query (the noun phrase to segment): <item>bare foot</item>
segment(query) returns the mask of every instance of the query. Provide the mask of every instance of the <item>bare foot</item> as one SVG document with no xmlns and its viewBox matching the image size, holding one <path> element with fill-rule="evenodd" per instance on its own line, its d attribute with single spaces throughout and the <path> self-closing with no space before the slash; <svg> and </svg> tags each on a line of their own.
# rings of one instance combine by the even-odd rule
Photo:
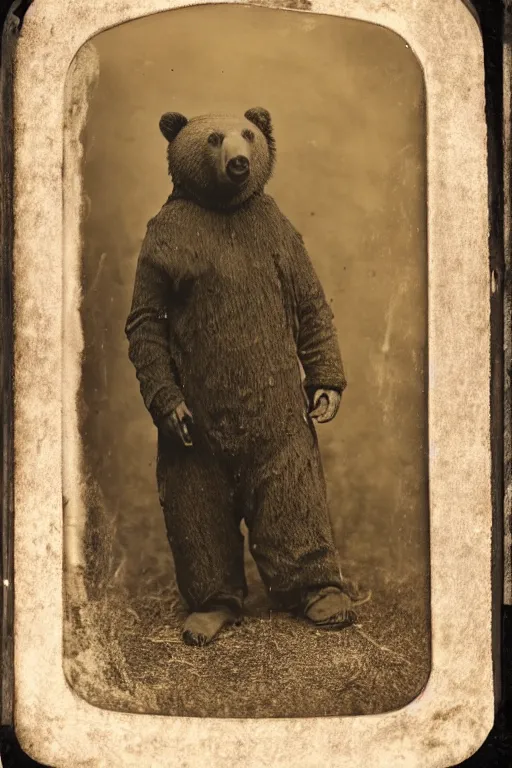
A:
<svg viewBox="0 0 512 768">
<path fill-rule="evenodd" d="M 206 612 L 199 612 L 191 613 L 185 622 L 182 635 L 183 640 L 187 645 L 198 646 L 204 646 L 210 643 L 219 633 L 225 627 L 241 623 L 241 618 L 227 607 L 223 607 Z"/>
</svg>

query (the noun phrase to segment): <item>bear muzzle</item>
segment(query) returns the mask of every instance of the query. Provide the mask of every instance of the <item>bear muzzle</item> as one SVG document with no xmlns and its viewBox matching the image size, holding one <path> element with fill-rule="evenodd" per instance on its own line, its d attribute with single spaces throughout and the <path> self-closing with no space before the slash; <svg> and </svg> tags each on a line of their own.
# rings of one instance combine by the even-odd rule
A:
<svg viewBox="0 0 512 768">
<path fill-rule="evenodd" d="M 248 158 L 243 155 L 237 155 L 229 160 L 226 166 L 226 172 L 230 180 L 238 184 L 243 183 L 249 177 L 250 171 L 250 163 Z"/>
</svg>

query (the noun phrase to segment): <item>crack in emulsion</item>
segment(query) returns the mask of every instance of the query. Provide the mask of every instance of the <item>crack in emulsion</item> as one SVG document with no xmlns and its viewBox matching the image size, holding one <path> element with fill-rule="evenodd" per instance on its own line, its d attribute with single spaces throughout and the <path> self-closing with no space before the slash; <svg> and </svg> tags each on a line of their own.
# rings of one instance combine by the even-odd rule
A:
<svg viewBox="0 0 512 768">
<path fill-rule="evenodd" d="M 412 666 L 411 662 L 407 658 L 395 651 L 394 651 L 386 646 L 380 644 L 375 640 L 367 633 L 362 630 L 359 625 L 354 625 L 354 629 L 363 637 L 374 646 L 380 650 L 387 653 L 391 654 L 405 663 L 409 666 Z"/>
</svg>

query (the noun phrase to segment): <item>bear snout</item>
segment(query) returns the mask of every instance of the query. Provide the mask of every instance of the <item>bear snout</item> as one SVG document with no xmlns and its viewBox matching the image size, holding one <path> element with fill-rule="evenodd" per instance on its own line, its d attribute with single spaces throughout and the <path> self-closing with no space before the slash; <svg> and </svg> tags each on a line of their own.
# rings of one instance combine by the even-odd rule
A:
<svg viewBox="0 0 512 768">
<path fill-rule="evenodd" d="M 240 183 L 248 178 L 250 171 L 250 164 L 248 158 L 243 155 L 238 155 L 229 160 L 226 167 L 226 172 L 229 178 L 233 181 L 239 183 Z"/>
</svg>

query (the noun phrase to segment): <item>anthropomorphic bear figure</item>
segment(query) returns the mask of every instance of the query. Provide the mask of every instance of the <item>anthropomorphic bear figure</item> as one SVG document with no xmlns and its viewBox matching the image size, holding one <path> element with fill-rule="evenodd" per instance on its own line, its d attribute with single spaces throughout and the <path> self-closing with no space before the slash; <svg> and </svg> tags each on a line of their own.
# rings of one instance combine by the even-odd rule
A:
<svg viewBox="0 0 512 768">
<path fill-rule="evenodd" d="M 269 594 L 279 607 L 306 618 L 316 625 L 331 628 L 345 627 L 354 620 L 354 600 L 341 574 L 329 518 L 325 485 L 313 419 L 323 423 L 335 417 L 346 382 L 331 312 L 301 238 L 264 189 L 273 169 L 275 150 L 270 114 L 263 108 L 253 108 L 240 118 L 212 114 L 188 119 L 174 112 L 162 116 L 159 126 L 168 143 L 168 164 L 174 190 L 158 214 L 150 221 L 138 261 L 132 307 L 126 326 L 130 358 L 135 367 L 144 401 L 159 431 L 157 478 L 179 589 L 191 612 L 182 631 L 185 643 L 202 645 L 212 640 L 222 627 L 239 622 L 246 590 L 241 522 L 248 526 L 250 549 Z"/>
</svg>

